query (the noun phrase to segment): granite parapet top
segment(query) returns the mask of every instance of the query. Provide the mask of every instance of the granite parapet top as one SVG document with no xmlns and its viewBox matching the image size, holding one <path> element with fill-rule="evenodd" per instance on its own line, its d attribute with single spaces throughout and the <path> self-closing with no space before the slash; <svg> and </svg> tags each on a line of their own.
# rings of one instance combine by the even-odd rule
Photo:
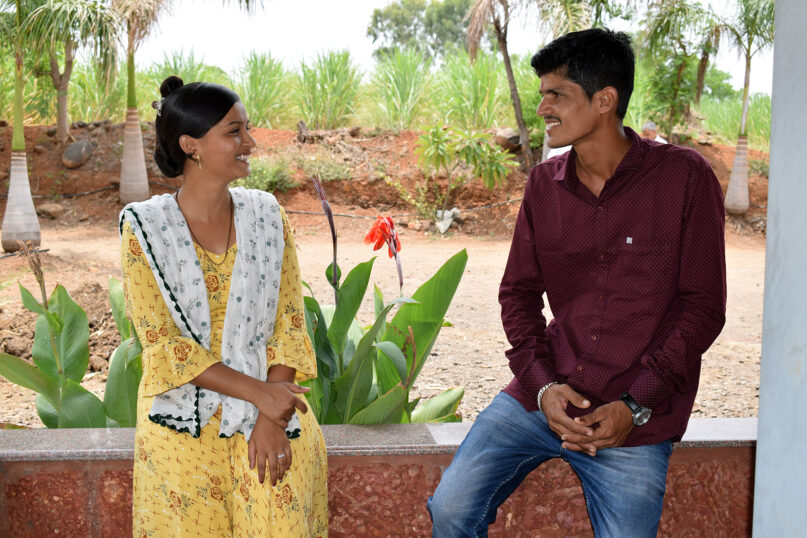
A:
<svg viewBox="0 0 807 538">
<path fill-rule="evenodd" d="M 463 440 L 473 423 L 448 423 L 444 424 L 397 424 L 362 426 L 356 425 L 326 425 L 322 428 L 329 456 L 370 456 L 452 454 Z M 119 460 L 131 460 L 134 455 L 134 428 L 79 429 L 41 429 L 0 430 L 0 461 Z M 756 446 L 757 418 L 733 418 L 729 419 L 692 419 L 683 440 L 675 446 L 682 448 Z"/>
</svg>

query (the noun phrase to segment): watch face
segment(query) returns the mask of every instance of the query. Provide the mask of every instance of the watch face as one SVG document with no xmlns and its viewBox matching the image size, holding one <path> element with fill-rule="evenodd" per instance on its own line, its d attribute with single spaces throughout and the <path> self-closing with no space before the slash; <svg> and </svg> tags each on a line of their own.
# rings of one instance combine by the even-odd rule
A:
<svg viewBox="0 0 807 538">
<path fill-rule="evenodd" d="M 643 425 L 650 419 L 651 413 L 650 409 L 645 408 L 641 408 L 640 410 L 633 415 L 633 419 L 634 425 L 639 426 Z"/>
</svg>

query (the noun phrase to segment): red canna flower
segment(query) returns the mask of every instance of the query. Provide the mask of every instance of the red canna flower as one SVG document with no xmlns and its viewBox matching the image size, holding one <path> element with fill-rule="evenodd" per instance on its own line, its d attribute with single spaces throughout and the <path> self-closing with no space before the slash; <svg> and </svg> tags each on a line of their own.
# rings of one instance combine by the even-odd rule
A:
<svg viewBox="0 0 807 538">
<path fill-rule="evenodd" d="M 373 250 L 378 250 L 385 242 L 388 246 L 389 257 L 392 257 L 401 250 L 401 245 L 400 240 L 394 228 L 393 220 L 389 217 L 384 217 L 378 216 L 364 239 L 365 244 L 374 244 Z"/>
<path fill-rule="evenodd" d="M 399 281 L 399 288 L 402 289 L 403 281 L 401 264 L 399 254 L 401 247 L 401 243 L 397 233 L 394 228 L 394 224 L 391 217 L 384 217 L 378 216 L 364 239 L 365 244 L 374 244 L 373 250 L 378 250 L 385 242 L 388 247 L 389 256 L 395 258 Z"/>
</svg>

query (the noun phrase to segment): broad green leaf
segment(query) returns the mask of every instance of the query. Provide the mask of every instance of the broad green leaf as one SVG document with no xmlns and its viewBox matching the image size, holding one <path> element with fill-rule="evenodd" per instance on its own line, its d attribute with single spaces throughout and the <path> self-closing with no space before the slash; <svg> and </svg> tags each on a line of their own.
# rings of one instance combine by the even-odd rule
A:
<svg viewBox="0 0 807 538">
<path fill-rule="evenodd" d="M 76 382 L 70 379 L 64 385 L 58 424 L 58 428 L 106 428 L 106 416 L 103 402 L 96 396 L 82 387 Z"/>
<path fill-rule="evenodd" d="M 42 395 L 38 394 L 35 400 L 35 403 L 38 414 L 44 425 L 48 428 L 59 428 L 58 424 L 59 420 L 58 413 L 53 405 Z"/>
<path fill-rule="evenodd" d="M 328 338 L 338 353 L 344 350 L 346 335 L 359 309 L 367 288 L 375 256 L 367 262 L 361 263 L 351 270 L 340 287 L 338 293 L 339 300 L 332 320 L 328 329 Z"/>
<path fill-rule="evenodd" d="M 115 428 L 124 427 L 115 420 L 112 418 L 108 416 L 106 416 L 106 428 Z"/>
<path fill-rule="evenodd" d="M 464 395 L 464 388 L 458 387 L 449 389 L 429 399 L 423 401 L 411 412 L 411 422 L 415 423 L 434 422 L 440 421 L 445 422 L 445 417 L 452 415 L 456 415 L 456 411 L 461 400 Z"/>
<path fill-rule="evenodd" d="M 60 358 L 65 378 L 80 381 L 86 372 L 89 358 L 88 342 L 89 338 L 89 328 L 87 316 L 84 310 L 72 300 L 64 286 L 58 285 L 49 299 L 49 311 L 63 321 L 62 331 L 55 338 L 56 350 Z M 59 378 L 53 347 L 48 331 L 47 322 L 44 316 L 40 316 L 36 323 L 34 345 L 32 351 L 34 362 L 38 368 L 51 377 Z"/>
<path fill-rule="evenodd" d="M 19 285 L 22 301 L 23 306 L 30 311 L 39 314 L 45 314 L 47 311 L 45 307 L 35 299 L 33 295 L 21 284 Z"/>
<path fill-rule="evenodd" d="M 384 394 L 363 409 L 356 412 L 349 421 L 350 424 L 374 424 L 399 423 L 405 401 L 406 394 L 402 386 L 399 385 L 390 391 Z"/>
<path fill-rule="evenodd" d="M 110 360 L 108 379 L 106 384 L 103 402 L 107 416 L 113 419 L 122 427 L 134 427 L 136 423 L 137 395 L 139 385 L 142 374 L 142 365 L 136 354 L 134 359 L 129 359 L 130 352 L 138 350 L 135 339 L 130 338 L 120 344 L 114 351 Z"/>
<path fill-rule="evenodd" d="M 378 286 L 374 284 L 374 312 L 376 319 L 384 307 L 383 295 L 381 291 Z M 386 326 L 379 331 L 375 341 L 380 341 L 384 338 L 386 330 Z"/>
<path fill-rule="evenodd" d="M 121 282 L 112 276 L 109 280 L 109 296 L 112 314 L 121 337 L 122 342 L 131 337 L 130 323 L 126 315 L 126 310 L 123 286 Z"/>
<path fill-rule="evenodd" d="M 467 261 L 467 252 L 462 250 L 449 259 L 439 270 L 414 293 L 412 298 L 419 302 L 403 304 L 391 321 L 386 340 L 393 342 L 400 348 L 406 351 L 407 363 L 411 368 L 412 360 L 412 348 L 406 342 L 411 327 L 414 335 L 417 358 L 415 377 L 419 372 L 435 340 L 464 271 Z"/>
<path fill-rule="evenodd" d="M 460 416 L 455 413 L 452 413 L 445 416 L 436 418 L 428 422 L 431 423 L 446 423 L 461 422 L 462 420 Z"/>
<path fill-rule="evenodd" d="M 12 382 L 25 388 L 36 391 L 52 402 L 58 401 L 58 383 L 56 379 L 48 376 L 41 371 L 24 360 L 8 354 L 0 353 L 0 375 Z"/>
<path fill-rule="evenodd" d="M 314 413 L 314 415 L 319 423 L 324 423 L 325 416 L 322 405 L 323 401 L 323 381 L 321 377 L 317 377 L 298 383 L 302 386 L 312 388 L 309 392 L 305 393 L 305 397 L 310 408 L 310 412 Z"/>
<path fill-rule="evenodd" d="M 336 286 L 334 286 L 333 271 L 333 261 L 326 269 L 326 278 L 328 283 L 334 288 L 339 289 L 340 287 L 339 283 L 341 282 L 341 270 L 337 263 L 336 268 Z"/>
<path fill-rule="evenodd" d="M 383 309 L 373 325 L 358 343 L 353 359 L 343 375 L 335 381 L 335 388 L 337 392 L 335 405 L 342 414 L 345 424 L 365 401 L 372 383 L 373 373 L 373 345 L 376 334 L 386 322 L 386 316 L 394 305 L 390 304 Z"/>
<path fill-rule="evenodd" d="M 316 300 L 312 297 L 305 296 L 304 300 L 307 326 L 312 343 L 315 350 L 318 372 L 318 376 L 327 379 L 332 379 L 337 377 L 340 373 L 337 364 L 338 359 L 336 353 L 327 337 L 328 323 L 325 316 Z M 316 329 L 312 330 L 312 325 L 316 325 Z"/>
<path fill-rule="evenodd" d="M 385 358 L 392 363 L 396 370 L 398 377 L 398 382 L 402 382 L 406 380 L 407 374 L 407 367 L 406 358 L 400 348 L 392 342 L 388 341 L 376 343 L 376 347 L 382 352 L 383 357 L 379 357 L 382 362 Z"/>
</svg>

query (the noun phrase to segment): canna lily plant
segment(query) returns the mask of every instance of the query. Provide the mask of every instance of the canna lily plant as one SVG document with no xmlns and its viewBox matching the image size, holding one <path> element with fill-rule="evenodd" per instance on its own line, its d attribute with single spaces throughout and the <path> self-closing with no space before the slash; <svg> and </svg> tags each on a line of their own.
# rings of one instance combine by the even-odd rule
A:
<svg viewBox="0 0 807 538">
<path fill-rule="evenodd" d="M 464 388 L 451 388 L 431 398 L 410 400 L 410 392 L 445 323 L 445 315 L 467 264 L 467 252 L 462 250 L 453 256 L 410 297 L 403 296 L 403 277 L 400 258 L 401 243 L 390 217 L 378 217 L 364 239 L 377 250 L 386 245 L 390 256 L 396 260 L 401 296 L 387 303 L 378 287 L 374 286 L 375 321 L 369 326 L 362 327 L 356 316 L 367 291 L 375 258 L 356 265 L 343 280 L 336 259 L 336 233 L 331 209 L 320 180 L 315 177 L 314 186 L 330 225 L 334 247 L 334 260 L 325 273 L 335 293 L 335 305 L 320 305 L 306 283 L 311 295 L 304 298 L 307 328 L 316 353 L 318 377 L 302 384 L 313 389 L 305 395 L 320 424 L 366 424 L 461 421 L 457 409 L 464 394 Z"/>
</svg>

